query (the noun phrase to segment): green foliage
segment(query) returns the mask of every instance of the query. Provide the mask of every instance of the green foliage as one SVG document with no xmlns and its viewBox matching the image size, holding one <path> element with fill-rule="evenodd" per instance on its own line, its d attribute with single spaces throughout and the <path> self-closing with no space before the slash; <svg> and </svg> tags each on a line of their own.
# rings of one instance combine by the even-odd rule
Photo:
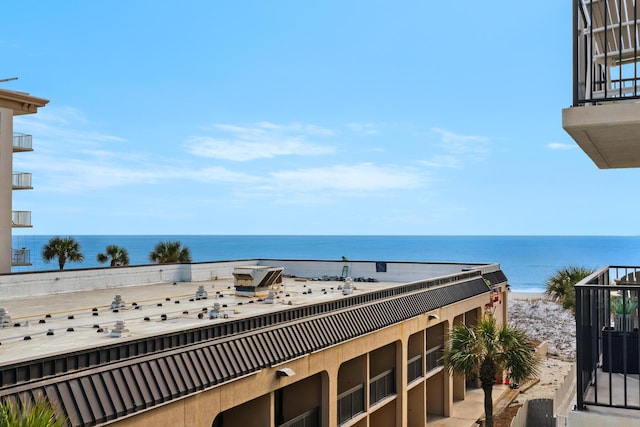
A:
<svg viewBox="0 0 640 427">
<path fill-rule="evenodd" d="M 508 325 L 498 326 L 494 317 L 485 315 L 475 326 L 455 325 L 448 336 L 442 359 L 443 364 L 449 373 L 461 374 L 470 377 L 479 377 L 485 396 L 485 422 L 487 427 L 493 427 L 493 404 L 491 394 L 496 374 L 502 371 L 508 371 L 514 382 L 520 382 L 533 378 L 538 374 L 537 363 L 533 352 L 534 348 L 532 344 L 521 331 Z"/>
<path fill-rule="evenodd" d="M 555 301 L 561 304 L 563 308 L 575 311 L 575 285 L 585 278 L 592 274 L 594 270 L 584 267 L 574 266 L 570 266 L 559 269 L 551 276 L 546 279 L 545 284 L 545 293 Z"/>
<path fill-rule="evenodd" d="M 187 263 L 191 262 L 191 258 L 190 249 L 187 247 L 181 247 L 180 241 L 162 241 L 155 245 L 153 250 L 149 255 L 149 261 L 157 263 Z"/>
<path fill-rule="evenodd" d="M 14 405 L 10 400 L 5 400 L 0 403 L 0 427 L 62 427 L 67 425 L 67 419 L 58 415 L 53 406 L 46 400 L 37 398 L 35 402 L 20 403 L 19 405 Z"/>
<path fill-rule="evenodd" d="M 621 297 L 615 297 L 611 299 L 611 312 L 615 314 L 624 314 L 629 315 L 633 314 L 638 306 L 638 302 L 637 298 L 633 297 L 629 297 L 624 299 Z"/>
<path fill-rule="evenodd" d="M 125 266 L 129 265 L 130 261 L 129 257 L 128 252 L 125 248 L 120 247 L 116 245 L 108 245 L 104 253 L 98 253 L 96 258 L 99 263 L 105 263 L 111 259 L 110 265 L 111 267 L 118 266 Z"/>
<path fill-rule="evenodd" d="M 62 270 L 67 261 L 72 262 L 81 262 L 84 260 L 84 256 L 80 251 L 80 244 L 72 237 L 63 238 L 59 236 L 55 236 L 50 239 L 43 247 L 41 255 L 45 263 L 48 263 L 52 260 L 57 258 L 60 270 Z"/>
</svg>

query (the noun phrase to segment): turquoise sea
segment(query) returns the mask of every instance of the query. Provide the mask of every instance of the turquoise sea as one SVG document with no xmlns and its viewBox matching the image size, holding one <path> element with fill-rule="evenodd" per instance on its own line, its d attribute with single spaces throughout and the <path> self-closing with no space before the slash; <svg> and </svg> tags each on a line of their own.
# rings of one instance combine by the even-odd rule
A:
<svg viewBox="0 0 640 427">
<path fill-rule="evenodd" d="M 576 265 L 597 268 L 606 265 L 640 265 L 640 236 L 264 236 L 206 236 L 186 235 L 180 236 L 159 235 L 76 235 L 86 260 L 78 264 L 70 263 L 64 268 L 85 268 L 102 266 L 96 262 L 96 255 L 111 243 L 127 248 L 133 265 L 149 264 L 148 255 L 156 243 L 163 240 L 177 240 L 190 248 L 194 262 L 259 258 L 312 259 L 337 260 L 344 256 L 352 260 L 421 261 L 434 262 L 495 262 L 501 265 L 511 284 L 514 291 L 543 291 L 545 279 L 563 266 Z M 56 264 L 45 264 L 40 257 L 41 248 L 51 236 L 31 235 L 13 235 L 13 247 L 30 249 L 33 266 L 13 271 L 51 270 L 57 268 Z"/>
</svg>

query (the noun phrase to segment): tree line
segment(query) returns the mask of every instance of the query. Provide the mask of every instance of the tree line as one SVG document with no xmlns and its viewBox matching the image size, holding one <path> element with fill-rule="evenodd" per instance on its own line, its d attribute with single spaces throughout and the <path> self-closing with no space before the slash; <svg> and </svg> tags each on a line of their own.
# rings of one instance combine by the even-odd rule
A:
<svg viewBox="0 0 640 427">
<path fill-rule="evenodd" d="M 41 253 L 42 260 L 46 263 L 56 260 L 61 271 L 68 262 L 73 262 L 80 263 L 84 261 L 85 257 L 81 250 L 79 242 L 74 237 L 66 237 L 54 236 L 43 247 Z M 148 258 L 152 263 L 187 263 L 192 261 L 190 249 L 186 246 L 182 246 L 180 241 L 160 241 L 154 246 L 153 250 L 149 253 Z M 97 253 L 96 261 L 102 264 L 109 262 L 110 267 L 123 266 L 127 266 L 130 262 L 128 251 L 124 248 L 117 245 L 107 245 L 104 252 Z"/>
</svg>

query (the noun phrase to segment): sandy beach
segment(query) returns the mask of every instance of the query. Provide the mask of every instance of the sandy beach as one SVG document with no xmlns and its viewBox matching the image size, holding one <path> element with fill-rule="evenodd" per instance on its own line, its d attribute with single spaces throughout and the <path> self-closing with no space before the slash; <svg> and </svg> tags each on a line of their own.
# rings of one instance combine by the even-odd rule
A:
<svg viewBox="0 0 640 427">
<path fill-rule="evenodd" d="M 522 330 L 530 339 L 542 341 L 546 341 L 548 345 L 547 358 L 541 361 L 539 366 L 540 374 L 540 382 L 522 392 L 521 397 L 517 400 L 521 402 L 527 399 L 546 398 L 552 398 L 555 392 L 563 382 L 569 371 L 575 358 L 575 320 L 572 312 L 564 309 L 558 304 L 552 301 L 544 293 L 533 293 L 509 292 L 509 324 Z"/>
</svg>

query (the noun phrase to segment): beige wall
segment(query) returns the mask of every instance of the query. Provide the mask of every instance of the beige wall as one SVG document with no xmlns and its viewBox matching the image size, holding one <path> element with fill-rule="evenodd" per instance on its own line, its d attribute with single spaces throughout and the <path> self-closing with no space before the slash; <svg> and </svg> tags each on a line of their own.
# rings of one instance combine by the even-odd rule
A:
<svg viewBox="0 0 640 427">
<path fill-rule="evenodd" d="M 159 425 L 210 427 L 217 414 L 224 412 L 225 427 L 230 425 L 253 426 L 272 426 L 274 418 L 274 390 L 282 389 L 287 408 L 284 413 L 288 419 L 307 410 L 318 401 L 323 402 L 322 415 L 322 427 L 337 426 L 337 395 L 358 384 L 365 384 L 365 402 L 368 401 L 368 377 L 375 376 L 374 371 L 387 369 L 392 365 L 396 370 L 396 378 L 401 378 L 396 396 L 384 400 L 372 408 L 353 425 L 421 425 L 425 413 L 444 415 L 450 414 L 453 400 L 452 378 L 442 369 L 428 378 L 413 384 L 410 392 L 406 386 L 406 365 L 410 336 L 422 333 L 435 322 L 425 314 L 406 321 L 282 364 L 269 368 L 220 386 L 143 413 L 115 423 L 124 427 Z M 442 325 L 429 330 L 439 339 L 457 315 L 481 310 L 489 298 L 486 294 L 440 309 L 438 322 Z M 276 370 L 284 367 L 292 369 L 296 374 L 291 377 L 276 377 Z"/>
<path fill-rule="evenodd" d="M 11 225 L 12 211 L 12 164 L 13 148 L 12 144 L 13 128 L 13 110 L 0 107 L 0 273 L 9 273 L 11 270 L 11 235 L 12 229 Z"/>
</svg>

